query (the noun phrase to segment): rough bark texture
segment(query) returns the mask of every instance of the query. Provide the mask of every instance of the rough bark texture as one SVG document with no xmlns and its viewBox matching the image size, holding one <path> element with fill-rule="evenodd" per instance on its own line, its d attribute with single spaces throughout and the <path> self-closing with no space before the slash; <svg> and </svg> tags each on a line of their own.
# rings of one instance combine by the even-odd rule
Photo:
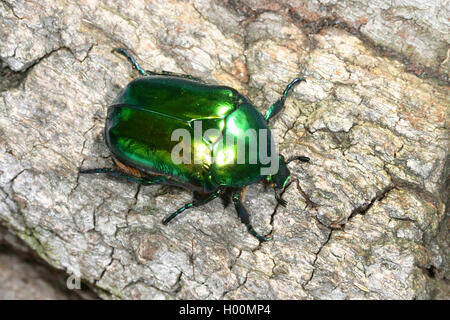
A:
<svg viewBox="0 0 450 320">
<path fill-rule="evenodd" d="M 447 1 L 392 1 L 386 6 L 383 1 L 140 1 L 1 1 L 0 6 L 0 62 L 0 221 L 8 230 L 29 245 L 39 256 L 55 268 L 80 277 L 104 298 L 197 299 L 312 299 L 341 298 L 384 299 L 449 298 L 448 187 L 448 134 L 449 6 Z M 224 209 L 219 200 L 188 211 L 165 228 L 159 221 L 191 199 L 189 191 L 161 186 L 144 187 L 99 176 L 79 176 L 78 169 L 113 165 L 102 135 L 106 108 L 123 86 L 137 75 L 124 58 L 111 53 L 112 47 L 126 47 L 137 54 L 143 68 L 192 74 L 207 81 L 232 86 L 246 94 L 263 111 L 278 98 L 288 81 L 301 74 L 308 79 L 294 89 L 283 112 L 274 122 L 281 153 L 288 156 L 300 154 L 312 158 L 309 164 L 290 163 L 294 181 L 282 196 L 289 201 L 287 208 L 277 207 L 273 194 L 257 184 L 248 188 L 246 202 L 256 229 L 263 233 L 274 232 L 274 241 L 260 243 L 246 232 L 231 206 Z"/>
<path fill-rule="evenodd" d="M 95 299 L 99 296 L 93 292 L 90 288 L 85 286 L 82 282 L 78 283 L 75 279 L 70 279 L 69 285 L 73 287 L 78 286 L 77 290 L 70 290 L 67 285 L 68 279 L 67 274 L 62 270 L 57 270 L 41 259 L 27 244 L 4 228 L 0 227 L 0 300 L 11 299 L 57 299 L 61 300 L 86 299 Z"/>
</svg>

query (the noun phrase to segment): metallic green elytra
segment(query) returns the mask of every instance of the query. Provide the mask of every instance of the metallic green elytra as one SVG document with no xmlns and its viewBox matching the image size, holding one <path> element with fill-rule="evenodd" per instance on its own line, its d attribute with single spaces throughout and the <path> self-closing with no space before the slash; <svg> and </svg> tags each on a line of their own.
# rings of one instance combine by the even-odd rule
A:
<svg viewBox="0 0 450 320">
<path fill-rule="evenodd" d="M 261 241 L 269 240 L 272 236 L 261 236 L 253 229 L 248 212 L 242 203 L 245 187 L 262 180 L 273 186 L 278 203 L 285 206 L 286 202 L 280 198 L 291 176 L 286 164 L 293 160 L 310 161 L 308 157 L 298 156 L 285 160 L 283 156 L 272 154 L 274 143 L 268 121 L 283 108 L 287 95 L 292 86 L 305 79 L 296 78 L 286 87 L 281 98 L 269 108 L 268 112 L 263 116 L 247 98 L 231 87 L 208 84 L 189 75 L 177 74 L 164 71 L 160 73 L 143 70 L 126 50 L 121 48 L 112 50 L 126 56 L 143 77 L 131 81 L 120 93 L 108 109 L 104 134 L 106 143 L 114 157 L 117 168 L 103 168 L 80 170 L 80 173 L 105 173 L 145 185 L 156 184 L 163 184 L 181 187 L 195 192 L 196 199 L 176 211 L 162 221 L 165 225 L 180 213 L 189 208 L 203 205 L 219 196 L 225 196 L 227 190 L 231 190 L 231 199 L 240 218 L 250 233 Z M 277 170 L 269 174 L 264 174 L 272 165 L 264 156 L 276 156 L 275 161 Z M 239 142 L 246 152 L 240 159 Z M 173 154 L 180 156 L 184 161 L 177 160 Z M 188 135 L 174 135 L 177 131 Z M 260 151 L 264 147 L 267 155 Z"/>
</svg>

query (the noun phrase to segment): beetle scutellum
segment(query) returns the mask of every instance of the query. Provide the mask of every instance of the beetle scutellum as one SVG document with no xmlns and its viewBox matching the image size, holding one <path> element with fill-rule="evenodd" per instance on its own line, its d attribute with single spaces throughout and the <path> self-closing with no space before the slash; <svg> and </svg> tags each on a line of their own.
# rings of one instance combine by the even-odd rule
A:
<svg viewBox="0 0 450 320">
<path fill-rule="evenodd" d="M 285 207 L 286 203 L 280 196 L 291 176 L 286 164 L 294 160 L 308 162 L 310 158 L 298 156 L 285 160 L 283 156 L 277 155 L 277 171 L 271 174 L 263 175 L 260 170 L 268 166 L 258 156 L 252 163 L 246 155 L 244 163 L 236 163 L 236 149 L 227 150 L 225 143 L 217 144 L 218 137 L 210 139 L 192 140 L 191 153 L 202 161 L 195 163 L 176 163 L 171 156 L 173 149 L 178 142 L 171 139 L 172 133 L 181 128 L 193 133 L 193 124 L 200 122 L 203 132 L 209 129 L 216 129 L 222 137 L 239 138 L 245 130 L 254 129 L 257 133 L 264 129 L 268 134 L 265 142 L 271 147 L 274 143 L 268 123 L 283 107 L 288 93 L 292 86 L 306 79 L 296 78 L 288 84 L 280 99 L 273 104 L 263 116 L 247 98 L 231 87 L 207 84 L 200 80 L 189 75 L 177 74 L 164 71 L 160 73 L 144 71 L 125 49 L 120 48 L 112 50 L 126 56 L 143 77 L 133 80 L 126 86 L 108 109 L 104 134 L 106 143 L 113 155 L 117 168 L 103 168 L 80 170 L 80 173 L 103 173 L 145 185 L 162 184 L 177 186 L 196 192 L 199 198 L 185 205 L 164 219 L 162 223 L 167 224 L 180 213 L 189 208 L 203 205 L 229 190 L 233 191 L 231 197 L 238 215 L 250 233 L 261 241 L 268 241 L 272 236 L 261 236 L 252 228 L 249 215 L 243 204 L 243 194 L 246 186 L 264 180 L 273 187 L 278 203 Z M 223 161 L 225 152 L 228 160 Z"/>
</svg>

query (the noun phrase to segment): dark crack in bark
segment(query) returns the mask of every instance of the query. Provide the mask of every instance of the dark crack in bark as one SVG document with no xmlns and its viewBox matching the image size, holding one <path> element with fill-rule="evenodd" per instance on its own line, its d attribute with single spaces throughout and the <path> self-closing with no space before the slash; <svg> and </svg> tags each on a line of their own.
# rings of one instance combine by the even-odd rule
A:
<svg viewBox="0 0 450 320">
<path fill-rule="evenodd" d="M 376 193 L 375 197 L 372 198 L 369 203 L 361 205 L 361 206 L 355 208 L 351 213 L 346 222 L 342 226 L 344 229 L 346 224 L 352 220 L 356 215 L 365 215 L 366 212 L 371 209 L 375 202 L 380 202 L 387 196 L 389 192 L 395 189 L 397 187 L 393 184 L 390 184 L 382 190 Z"/>
<path fill-rule="evenodd" d="M 335 15 L 315 20 L 310 20 L 297 14 L 292 6 L 288 6 L 288 13 L 296 24 L 309 35 L 318 34 L 323 30 L 327 28 L 335 28 L 344 30 L 355 36 L 363 42 L 373 50 L 377 56 L 395 59 L 402 63 L 405 67 L 405 71 L 424 79 L 432 78 L 437 80 L 442 84 L 449 84 L 448 75 L 442 74 L 435 68 L 424 66 L 414 62 L 401 53 L 387 47 L 376 44 L 375 42 L 360 31 L 361 25 L 357 28 L 350 25 L 342 19 L 339 18 Z M 310 48 L 314 50 L 314 45 L 311 41 Z"/>
<path fill-rule="evenodd" d="M 329 242 L 332 236 L 334 230 L 330 229 L 328 236 L 324 243 L 323 243 L 315 254 L 315 257 L 312 264 L 313 269 L 309 278 L 302 284 L 302 288 L 306 291 L 308 291 L 308 289 L 306 288 L 310 281 L 313 279 L 316 268 L 316 263 L 320 254 L 322 250 Z"/>
<path fill-rule="evenodd" d="M 0 79 L 2 79 L 0 86 L 0 92 L 20 87 L 25 81 L 27 77 L 32 70 L 37 65 L 42 61 L 57 52 L 61 50 L 67 50 L 72 53 L 71 49 L 65 46 L 61 46 L 54 49 L 45 54 L 39 58 L 34 60 L 26 65 L 28 66 L 20 71 L 12 71 L 0 58 L 0 63 L 3 67 L 0 67 Z"/>
<path fill-rule="evenodd" d="M 101 281 L 105 274 L 107 270 L 112 264 L 115 260 L 114 257 L 115 249 L 114 247 L 111 247 L 110 260 L 105 266 L 99 276 L 98 279 L 95 280 L 95 284 L 97 287 L 97 284 Z"/>
</svg>

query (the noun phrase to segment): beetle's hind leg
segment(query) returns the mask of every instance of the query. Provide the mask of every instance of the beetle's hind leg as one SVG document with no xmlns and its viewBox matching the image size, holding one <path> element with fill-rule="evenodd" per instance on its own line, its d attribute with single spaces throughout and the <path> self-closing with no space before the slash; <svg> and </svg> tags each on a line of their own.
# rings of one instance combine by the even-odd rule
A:
<svg viewBox="0 0 450 320">
<path fill-rule="evenodd" d="M 194 77 L 194 76 L 186 74 L 174 73 L 175 72 L 166 71 L 162 70 L 164 71 L 161 71 L 160 75 L 172 76 L 177 77 L 184 78 L 197 81 L 203 83 L 204 81 L 202 79 Z"/>
<path fill-rule="evenodd" d="M 116 52 L 124 56 L 129 60 L 132 65 L 140 74 L 144 76 L 148 76 L 156 74 L 156 73 L 150 71 L 146 71 L 141 68 L 134 58 L 126 49 L 122 48 L 114 48 L 112 51 L 113 53 Z"/>
<path fill-rule="evenodd" d="M 160 184 L 168 180 L 168 178 L 164 176 L 154 176 L 138 177 L 126 174 L 120 171 L 110 168 L 98 168 L 94 169 L 79 170 L 79 174 L 88 174 L 105 173 L 113 177 L 123 178 L 129 181 L 144 185 Z"/>
<path fill-rule="evenodd" d="M 271 240 L 273 236 L 262 236 L 256 232 L 250 222 L 250 217 L 248 212 L 242 202 L 244 197 L 243 194 L 244 188 L 239 190 L 234 191 L 232 195 L 232 199 L 241 222 L 245 224 L 249 233 L 255 237 L 262 242 Z"/>
<path fill-rule="evenodd" d="M 200 79 L 186 74 L 182 74 L 166 71 L 161 71 L 161 73 L 159 73 L 147 70 L 142 69 L 135 59 L 126 49 L 122 48 L 114 48 L 111 52 L 116 52 L 126 57 L 130 61 L 132 65 L 140 74 L 144 76 L 158 75 L 173 76 L 202 82 L 204 81 Z"/>
<path fill-rule="evenodd" d="M 205 204 L 213 200 L 219 196 L 223 190 L 219 188 L 216 192 L 212 193 L 208 196 L 206 198 L 202 199 L 195 200 L 178 209 L 178 210 L 166 217 L 162 222 L 165 226 L 166 225 L 173 219 L 178 215 L 187 209 L 191 208 L 192 207 L 197 207 Z"/>
</svg>

